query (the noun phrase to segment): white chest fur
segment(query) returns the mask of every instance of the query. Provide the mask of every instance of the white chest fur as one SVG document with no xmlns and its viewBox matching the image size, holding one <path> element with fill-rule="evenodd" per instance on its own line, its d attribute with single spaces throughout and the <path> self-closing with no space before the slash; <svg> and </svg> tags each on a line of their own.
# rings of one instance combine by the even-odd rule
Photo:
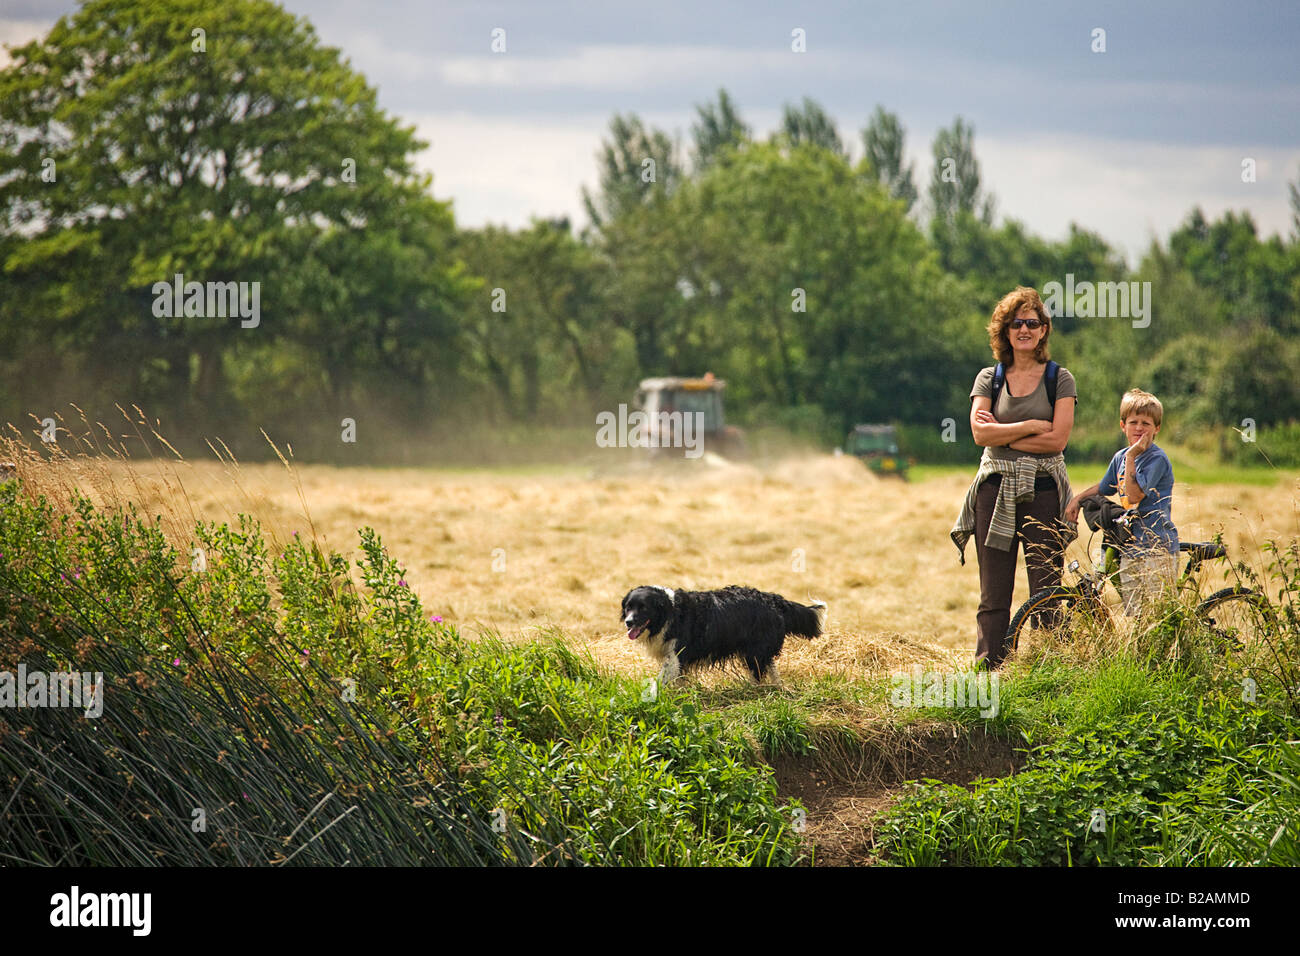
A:
<svg viewBox="0 0 1300 956">
<path fill-rule="evenodd" d="M 676 652 L 676 641 L 670 638 L 666 639 L 667 625 L 663 629 L 644 639 L 644 646 L 651 657 L 661 662 L 660 684 L 670 682 L 680 675 L 680 667 Z"/>
</svg>

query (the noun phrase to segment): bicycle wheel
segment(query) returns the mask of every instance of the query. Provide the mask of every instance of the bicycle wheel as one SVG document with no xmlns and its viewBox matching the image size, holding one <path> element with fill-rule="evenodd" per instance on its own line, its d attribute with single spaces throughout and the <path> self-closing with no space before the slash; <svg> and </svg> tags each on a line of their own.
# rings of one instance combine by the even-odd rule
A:
<svg viewBox="0 0 1300 956">
<path fill-rule="evenodd" d="M 1198 605 L 1198 614 L 1212 633 L 1220 640 L 1227 649 L 1242 650 L 1259 646 L 1267 635 L 1269 624 L 1269 605 L 1265 595 L 1251 589 L 1230 587 L 1217 592 Z"/>
<path fill-rule="evenodd" d="M 1023 603 L 1011 619 L 1006 635 L 1011 651 L 1016 650 L 1021 637 L 1037 630 L 1052 632 L 1059 630 L 1067 611 L 1083 607 L 1087 600 L 1077 589 L 1065 586 L 1059 586 L 1034 593 Z"/>
</svg>

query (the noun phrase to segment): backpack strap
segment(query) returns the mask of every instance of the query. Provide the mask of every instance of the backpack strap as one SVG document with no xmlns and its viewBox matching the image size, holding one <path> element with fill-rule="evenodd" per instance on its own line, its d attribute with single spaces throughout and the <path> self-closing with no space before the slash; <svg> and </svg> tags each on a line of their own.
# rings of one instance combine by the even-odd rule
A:
<svg viewBox="0 0 1300 956">
<path fill-rule="evenodd" d="M 1054 361 L 1048 360 L 1045 372 L 1047 396 L 1054 415 L 1056 400 L 1059 365 Z M 994 369 L 991 407 L 995 407 L 1006 379 L 1005 370 L 1003 364 L 999 362 Z"/>
</svg>

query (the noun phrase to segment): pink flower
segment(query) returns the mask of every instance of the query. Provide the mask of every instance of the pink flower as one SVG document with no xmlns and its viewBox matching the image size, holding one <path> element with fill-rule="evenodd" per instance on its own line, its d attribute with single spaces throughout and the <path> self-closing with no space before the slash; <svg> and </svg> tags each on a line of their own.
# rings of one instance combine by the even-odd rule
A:
<svg viewBox="0 0 1300 956">
<path fill-rule="evenodd" d="M 431 615 L 431 622 L 436 623 L 441 623 L 443 620 L 442 616 L 438 615 Z"/>
<path fill-rule="evenodd" d="M 403 579 L 399 579 L 399 586 L 404 587 L 408 587 L 407 582 Z"/>
<path fill-rule="evenodd" d="M 181 662 L 180 658 L 176 658 L 172 661 L 173 666 L 178 666 L 182 663 Z"/>
</svg>

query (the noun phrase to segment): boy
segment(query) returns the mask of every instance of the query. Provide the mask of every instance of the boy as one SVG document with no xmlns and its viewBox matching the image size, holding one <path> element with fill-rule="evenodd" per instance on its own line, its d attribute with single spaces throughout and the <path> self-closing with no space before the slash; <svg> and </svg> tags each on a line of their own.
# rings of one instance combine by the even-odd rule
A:
<svg viewBox="0 0 1300 956">
<path fill-rule="evenodd" d="M 1153 395 L 1139 389 L 1132 389 L 1123 396 L 1121 403 L 1121 426 L 1129 445 L 1114 455 L 1101 482 L 1073 497 L 1065 510 L 1066 521 L 1077 522 L 1081 500 L 1094 495 L 1119 495 L 1122 508 L 1137 508 L 1129 527 L 1135 540 L 1121 549 L 1120 588 L 1127 615 L 1137 616 L 1155 600 L 1161 589 L 1173 585 L 1176 574 L 1179 543 L 1171 512 L 1173 481 L 1172 466 L 1166 454 L 1153 442 L 1162 425 L 1163 410 L 1160 401 Z"/>
</svg>

